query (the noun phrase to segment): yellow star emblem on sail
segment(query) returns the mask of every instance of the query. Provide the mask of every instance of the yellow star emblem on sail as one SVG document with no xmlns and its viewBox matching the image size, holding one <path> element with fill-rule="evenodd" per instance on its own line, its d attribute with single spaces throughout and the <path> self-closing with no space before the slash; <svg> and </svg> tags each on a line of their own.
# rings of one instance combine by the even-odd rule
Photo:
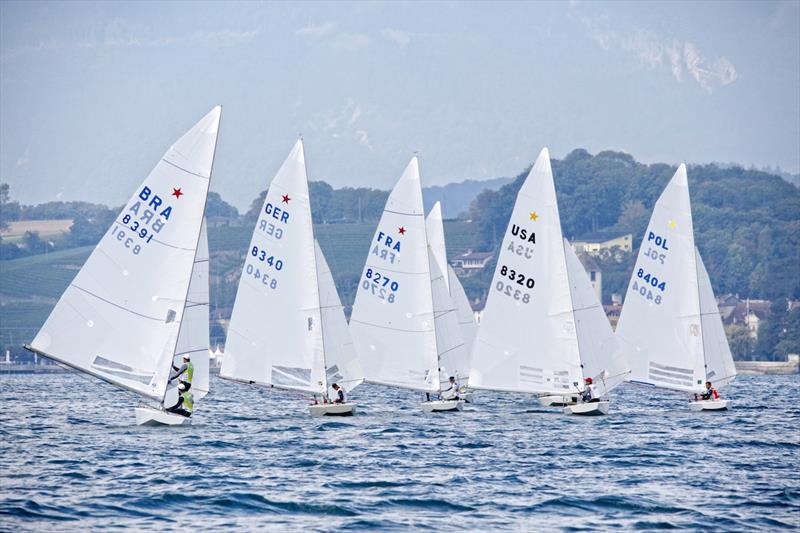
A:
<svg viewBox="0 0 800 533">
<path fill-rule="evenodd" d="M 538 219 L 539 215 L 534 211 L 533 210 L 530 214 L 530 220 L 536 221 Z"/>
<path fill-rule="evenodd" d="M 677 222 L 674 220 L 669 220 L 667 224 L 670 230 L 671 229 L 675 229 L 677 226 Z"/>
</svg>

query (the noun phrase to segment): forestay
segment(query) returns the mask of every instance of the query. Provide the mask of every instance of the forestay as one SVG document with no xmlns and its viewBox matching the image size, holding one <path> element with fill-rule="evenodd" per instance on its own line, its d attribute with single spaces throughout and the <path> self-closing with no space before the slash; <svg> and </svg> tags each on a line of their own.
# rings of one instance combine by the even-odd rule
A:
<svg viewBox="0 0 800 533">
<path fill-rule="evenodd" d="M 682 163 L 656 203 L 648 226 L 642 241 L 616 331 L 617 337 L 631 367 L 630 380 L 675 390 L 695 392 L 701 391 L 706 377 L 703 352 L 703 330 L 701 322 L 698 288 L 698 275 L 686 167 Z"/>
<path fill-rule="evenodd" d="M 417 157 L 413 157 L 391 193 L 371 243 L 357 293 L 350 322 L 350 330 L 366 380 L 371 382 L 431 392 L 439 390 L 438 364 L 429 260 Z"/>
<path fill-rule="evenodd" d="M 344 313 L 344 309 L 337 291 L 331 271 L 318 242 L 315 242 L 316 256 L 324 350 L 324 359 L 326 367 L 327 387 L 336 382 L 348 392 L 363 382 L 363 372 L 357 358 Z"/>
<path fill-rule="evenodd" d="M 195 258 L 187 297 L 184 307 L 184 312 L 172 365 L 180 367 L 182 363 L 182 356 L 189 354 L 193 366 L 193 379 L 191 388 L 195 402 L 207 395 L 209 388 L 209 366 L 210 354 L 209 323 L 210 319 L 209 304 L 209 255 L 206 223 L 204 219 L 201 225 L 200 237 Z M 167 401 L 167 406 L 172 405 Z"/>
<path fill-rule="evenodd" d="M 31 348 L 60 362 L 147 397 L 161 401 L 164 395 L 182 320 L 195 258 L 212 167 L 221 109 L 217 106 L 171 147 L 132 196 L 62 296 L 32 343 Z"/>
<path fill-rule="evenodd" d="M 698 250 L 695 247 L 695 255 L 698 272 L 700 308 L 701 312 L 701 324 L 703 344 L 703 350 L 706 368 L 706 379 L 712 381 L 715 386 L 723 386 L 734 380 L 736 376 L 736 368 L 723 326 L 721 317 L 713 291 L 709 276 Z"/>
<path fill-rule="evenodd" d="M 501 247 L 483 317 L 473 348 L 469 387 L 509 391 L 554 394 L 574 392 L 582 386 L 582 373 L 561 229 L 549 154 L 545 147 L 540 154 L 520 189 Z"/>
<path fill-rule="evenodd" d="M 293 390 L 322 394 L 326 392 L 323 351 L 324 346 L 314 240 L 303 145 L 299 139 L 270 185 L 247 251 L 229 327 L 225 356 L 221 370 L 221 377 Z"/>
<path fill-rule="evenodd" d="M 578 345 L 584 376 L 593 378 L 596 395 L 603 396 L 613 388 L 622 383 L 628 375 L 627 365 L 623 358 L 609 321 L 583 266 L 569 242 L 565 238 L 563 243 L 570 289 Z"/>
</svg>

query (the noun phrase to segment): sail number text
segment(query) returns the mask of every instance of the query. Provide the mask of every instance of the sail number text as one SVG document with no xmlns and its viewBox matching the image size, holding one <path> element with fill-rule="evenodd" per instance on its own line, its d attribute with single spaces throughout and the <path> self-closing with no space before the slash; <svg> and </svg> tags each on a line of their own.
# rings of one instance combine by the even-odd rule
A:
<svg viewBox="0 0 800 533">
<path fill-rule="evenodd" d="M 366 279 L 362 280 L 361 289 L 370 291 L 379 298 L 393 304 L 396 297 L 396 292 L 399 288 L 399 283 L 376 271 L 371 268 L 367 268 L 365 272 Z"/>
<path fill-rule="evenodd" d="M 531 277 L 527 277 L 523 274 L 517 272 L 513 269 L 508 268 L 506 265 L 502 265 L 500 269 L 500 274 L 510 280 L 515 282 L 520 285 L 529 289 L 533 288 L 535 284 L 535 280 Z"/>
<path fill-rule="evenodd" d="M 501 293 L 507 296 L 511 297 L 515 300 L 520 301 L 526 304 L 530 302 L 530 294 L 517 288 L 512 284 L 506 283 L 502 280 L 498 280 L 495 285 L 495 289 Z"/>
<path fill-rule="evenodd" d="M 263 285 L 267 286 L 271 289 L 275 289 L 278 283 L 277 279 L 271 277 L 265 272 L 261 272 L 259 268 L 249 263 L 245 266 L 245 273 L 250 276 L 254 277 L 256 279 L 261 281 Z"/>
<path fill-rule="evenodd" d="M 631 290 L 648 300 L 653 302 L 657 305 L 662 304 L 662 295 L 657 293 L 653 295 L 653 288 L 662 292 L 666 292 L 666 282 L 660 280 L 654 275 L 645 271 L 643 268 L 639 268 L 636 273 L 638 280 L 634 279 L 631 285 Z"/>
<path fill-rule="evenodd" d="M 273 255 L 267 256 L 267 252 L 257 246 L 253 246 L 251 250 L 251 255 L 261 262 L 265 263 L 269 266 L 274 268 L 279 271 L 283 268 L 283 261 L 279 259 L 275 259 Z"/>
</svg>

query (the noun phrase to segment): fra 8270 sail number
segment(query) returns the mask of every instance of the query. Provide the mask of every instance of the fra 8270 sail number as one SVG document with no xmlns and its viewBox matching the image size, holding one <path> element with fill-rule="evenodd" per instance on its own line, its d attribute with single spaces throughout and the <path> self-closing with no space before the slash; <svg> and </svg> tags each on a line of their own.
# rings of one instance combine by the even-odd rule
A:
<svg viewBox="0 0 800 533">
<path fill-rule="evenodd" d="M 366 279 L 362 280 L 361 289 L 370 291 L 379 298 L 393 304 L 396 298 L 396 292 L 399 288 L 399 283 L 376 271 L 371 268 L 367 268 L 365 272 Z"/>
<path fill-rule="evenodd" d="M 504 265 L 500 267 L 500 274 L 514 283 L 507 283 L 503 280 L 498 280 L 495 285 L 496 290 L 516 300 L 528 304 L 530 301 L 530 294 L 527 292 L 516 287 L 515 284 L 523 288 L 532 289 L 535 285 L 535 280 Z"/>
</svg>

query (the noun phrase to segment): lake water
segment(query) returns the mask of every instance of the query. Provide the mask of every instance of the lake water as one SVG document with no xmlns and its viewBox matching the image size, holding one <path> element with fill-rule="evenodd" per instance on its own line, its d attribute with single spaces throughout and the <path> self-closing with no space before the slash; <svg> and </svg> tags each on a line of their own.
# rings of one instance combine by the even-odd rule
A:
<svg viewBox="0 0 800 533">
<path fill-rule="evenodd" d="M 424 415 L 418 407 L 420 395 L 364 385 L 352 394 L 362 408 L 358 416 L 342 419 L 311 419 L 301 397 L 213 379 L 213 390 L 196 412 L 193 426 L 184 428 L 145 428 L 134 425 L 135 398 L 108 385 L 72 374 L 0 376 L 0 530 L 48 530 L 131 527 L 137 529 L 184 530 L 188 525 L 205 529 L 310 530 L 381 530 L 418 528 L 432 530 L 576 530 L 706 528 L 722 531 L 800 528 L 800 415 L 797 376 L 744 376 L 722 392 L 736 402 L 732 412 L 694 413 L 687 410 L 685 396 L 626 386 L 615 390 L 609 417 L 579 418 L 536 406 L 531 397 L 483 393 L 463 413 Z"/>
</svg>

